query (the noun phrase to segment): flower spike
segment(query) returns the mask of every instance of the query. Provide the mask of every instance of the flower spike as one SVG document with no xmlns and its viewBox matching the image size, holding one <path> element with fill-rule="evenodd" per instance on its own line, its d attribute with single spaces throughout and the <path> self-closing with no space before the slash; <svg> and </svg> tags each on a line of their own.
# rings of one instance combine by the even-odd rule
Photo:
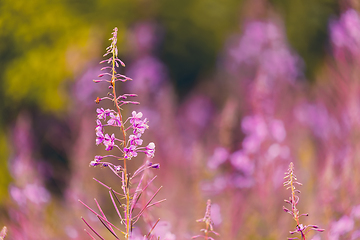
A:
<svg viewBox="0 0 360 240">
<path fill-rule="evenodd" d="M 297 181 L 297 177 L 294 173 L 294 165 L 291 161 L 289 168 L 285 174 L 286 176 L 284 177 L 285 181 L 283 185 L 287 188 L 285 189 L 290 189 L 291 191 L 291 195 L 288 200 L 283 200 L 290 205 L 291 205 L 291 209 L 287 209 L 287 208 L 283 206 L 283 210 L 291 215 L 296 222 L 296 228 L 294 231 L 290 231 L 290 234 L 294 234 L 296 233 L 300 234 L 301 238 L 300 239 L 302 240 L 306 240 L 305 236 L 309 231 L 314 230 L 319 232 L 323 232 L 325 230 L 319 228 L 315 225 L 304 225 L 300 223 L 300 219 L 298 219 L 302 216 L 308 216 L 308 214 L 300 214 L 298 208 L 297 210 L 297 205 L 300 199 L 296 194 L 301 192 L 300 191 L 296 189 L 295 185 L 302 185 L 301 183 Z M 287 238 L 290 239 L 299 239 L 298 237 L 293 237 L 295 238 Z"/>
<path fill-rule="evenodd" d="M 118 154 L 98 155 L 90 162 L 90 166 L 94 167 L 98 166 L 110 169 L 120 180 L 122 187 L 122 193 L 115 192 L 112 188 L 96 180 L 98 182 L 109 190 L 109 194 L 116 212 L 120 219 L 120 224 L 124 225 L 125 231 L 121 230 L 113 224 L 109 222 L 96 200 L 95 201 L 101 214 L 99 214 L 84 203 L 80 201 L 87 208 L 97 216 L 99 220 L 103 225 L 116 239 L 120 239 L 118 231 L 123 234 L 126 240 L 131 239 L 133 226 L 147 209 L 165 200 L 153 201 L 161 187 L 149 198 L 144 206 L 140 206 L 139 199 L 143 194 L 151 182 L 144 178 L 146 170 L 151 169 L 159 169 L 160 165 L 151 163 L 147 160 L 132 175 L 128 169 L 128 161 L 142 154 L 147 158 L 154 157 L 155 149 L 155 144 L 151 141 L 146 147 L 142 147 L 143 141 L 141 137 L 149 127 L 147 118 L 143 118 L 143 113 L 133 111 L 131 116 L 124 123 L 122 115 L 122 106 L 130 104 L 140 104 L 136 101 L 129 101 L 128 98 L 137 96 L 136 94 L 126 93 L 121 95 L 116 92 L 116 83 L 130 81 L 132 79 L 118 73 L 117 69 L 120 65 L 125 67 L 125 64 L 118 58 L 117 37 L 118 28 L 114 27 L 112 34 L 110 46 L 106 48 L 106 52 L 103 56 L 108 58 L 99 63 L 108 65 L 101 68 L 102 73 L 98 76 L 99 80 L 92 80 L 96 83 L 101 82 L 105 82 L 109 84 L 108 88 L 110 92 L 105 96 L 96 98 L 95 103 L 99 105 L 102 100 L 110 100 L 114 105 L 114 109 L 105 109 L 101 107 L 97 108 L 96 112 L 97 116 L 95 131 L 96 136 L 95 141 L 96 145 L 101 145 L 105 146 L 105 150 L 111 152 L 116 152 Z M 132 189 L 132 182 L 133 178 L 140 175 L 141 176 L 136 189 Z M 83 219 L 85 223 L 96 236 L 103 239 L 101 235 L 91 227 L 87 221 Z M 115 134 L 120 128 L 121 138 L 117 137 Z M 156 224 L 155 222 L 152 229 L 149 233 L 150 239 L 154 237 L 151 233 Z M 109 158 L 122 162 L 114 164 Z M 136 215 L 133 215 L 134 208 L 140 208 L 140 211 L 135 211 Z M 117 131 L 110 131 L 116 127 Z M 86 233 L 93 238 L 89 232 Z M 122 198 L 117 198 L 118 194 Z"/>
</svg>

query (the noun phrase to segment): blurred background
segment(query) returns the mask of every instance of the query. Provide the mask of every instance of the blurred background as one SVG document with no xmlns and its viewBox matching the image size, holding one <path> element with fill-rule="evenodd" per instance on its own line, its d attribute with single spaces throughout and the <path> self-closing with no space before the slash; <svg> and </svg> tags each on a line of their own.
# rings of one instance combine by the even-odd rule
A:
<svg viewBox="0 0 360 240">
<path fill-rule="evenodd" d="M 203 225 L 195 220 L 204 217 L 207 199 L 211 198 L 214 229 L 221 234 L 214 239 L 286 239 L 297 223 L 281 209 L 291 192 L 283 187 L 283 178 L 290 162 L 294 162 L 296 175 L 301 184 L 299 211 L 310 215 L 301 219 L 303 225 L 314 224 L 326 229 L 324 233 L 309 232 L 309 239 L 360 239 L 360 123 L 360 3 L 355 0 L 222 0 L 185 0 L 179 1 L 155 0 L 79 0 L 47 1 L 1 0 L 0 5 L 0 210 L 0 227 L 8 226 L 7 239 L 89 239 L 83 230 L 86 226 L 79 217 L 84 216 L 99 232 L 111 239 L 106 230 L 89 210 L 79 203 L 78 199 L 95 208 L 94 198 L 98 199 L 109 219 L 118 223 L 107 189 L 91 179 L 95 177 L 117 189 L 121 185 L 108 169 L 88 167 L 96 154 L 104 154 L 103 147 L 96 147 L 94 130 L 96 125 L 96 97 L 106 95 L 107 87 L 92 82 L 100 72 L 100 64 L 115 25 L 119 30 L 118 37 L 119 56 L 127 65 L 120 71 L 135 80 L 119 86 L 119 92 L 137 93 L 140 106 L 129 106 L 124 110 L 129 116 L 132 110 L 141 111 L 148 120 L 150 128 L 144 135 L 146 142 L 156 142 L 155 161 L 161 164 L 161 169 L 150 173 L 159 175 L 153 187 L 163 186 L 158 198 L 167 198 L 166 202 L 146 213 L 145 218 L 133 231 L 140 236 L 148 231 L 146 223 L 161 218 L 156 234 L 163 240 L 186 239 L 199 234 Z M 142 163 L 141 156 L 131 162 L 133 170 Z"/>
</svg>

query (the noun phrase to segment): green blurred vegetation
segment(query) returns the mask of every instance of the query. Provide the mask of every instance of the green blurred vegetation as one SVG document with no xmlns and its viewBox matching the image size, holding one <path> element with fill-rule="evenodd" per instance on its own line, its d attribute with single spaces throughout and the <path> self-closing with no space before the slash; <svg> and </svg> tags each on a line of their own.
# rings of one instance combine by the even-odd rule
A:
<svg viewBox="0 0 360 240">
<path fill-rule="evenodd" d="M 219 2 L 214 0 L 152 1 L 148 0 L 128 1 L 102 1 L 90 0 L 50 2 L 42 0 L 27 1 L 23 0 L 15 1 L 5 0 L 0 2 L 0 41 L 0 61 L 1 92 L 0 97 L 3 103 L 0 111 L 15 114 L 19 108 L 34 105 L 44 110 L 52 110 L 57 111 L 63 109 L 67 102 L 67 81 L 73 78 L 76 73 L 73 66 L 78 64 L 81 71 L 83 61 L 90 61 L 95 55 L 90 55 L 90 39 L 98 34 L 98 39 L 103 39 L 114 26 L 118 26 L 123 33 L 128 26 L 137 21 L 150 20 L 158 21 L 165 28 L 165 37 L 161 51 L 161 56 L 170 69 L 171 75 L 180 94 L 186 93 L 201 73 L 208 72 L 215 66 L 217 56 L 229 34 L 236 32 L 241 20 L 240 11 L 244 1 L 228 0 Z M 305 60 L 308 75 L 312 75 L 323 59 L 326 43 L 328 18 L 339 10 L 336 0 L 299 0 L 289 1 L 271 0 L 271 2 L 284 18 L 288 37 L 291 44 Z M 101 49 L 108 42 L 102 41 L 95 42 L 98 46 L 92 46 Z M 12 114 L 2 114 L 2 122 Z"/>
<path fill-rule="evenodd" d="M 162 58 L 169 68 L 177 90 L 180 95 L 186 94 L 201 73 L 207 72 L 214 68 L 217 56 L 223 47 L 224 42 L 229 35 L 238 29 L 240 18 L 239 14 L 242 1 L 232 0 L 217 1 L 215 0 L 185 0 L 183 1 L 162 1 L 159 14 L 161 22 L 164 26 L 166 30 L 166 34 L 162 54 Z"/>
<path fill-rule="evenodd" d="M 290 1 L 276 0 L 269 1 L 275 6 L 275 8 L 281 15 L 285 24 L 288 38 L 288 40 L 292 46 L 304 60 L 306 67 L 306 75 L 309 80 L 313 82 L 316 72 L 321 65 L 324 59 L 328 45 L 328 41 L 329 37 L 328 32 L 328 23 L 330 18 L 339 14 L 339 1 L 335 0 L 294 0 Z"/>
<path fill-rule="evenodd" d="M 2 166 L 0 172 L 0 206 L 7 197 L 8 195 L 8 185 L 11 181 L 11 177 L 8 171 L 7 170 L 8 163 L 7 159 L 8 151 L 8 145 L 7 141 L 6 136 L 3 132 L 0 131 L 0 165 Z M 0 211 L 1 213 L 1 208 Z"/>
</svg>

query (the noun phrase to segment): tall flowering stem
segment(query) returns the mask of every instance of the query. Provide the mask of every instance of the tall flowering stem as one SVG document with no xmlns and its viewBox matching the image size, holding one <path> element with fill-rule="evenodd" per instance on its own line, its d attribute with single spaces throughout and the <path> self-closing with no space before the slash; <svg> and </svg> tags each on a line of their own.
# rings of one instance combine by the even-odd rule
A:
<svg viewBox="0 0 360 240">
<path fill-rule="evenodd" d="M 212 233 L 219 236 L 219 234 L 213 230 L 213 222 L 211 218 L 211 201 L 209 198 L 207 201 L 207 205 L 205 214 L 204 218 L 198 219 L 197 222 L 204 222 L 205 224 L 205 228 L 200 230 L 205 233 L 203 234 L 205 235 L 197 235 L 192 237 L 192 239 L 198 238 L 202 238 L 206 240 L 214 240 L 213 238 L 209 236 L 209 233 Z"/>
<path fill-rule="evenodd" d="M 309 231 L 314 230 L 319 232 L 323 232 L 324 230 L 325 229 L 321 229 L 316 225 L 307 225 L 307 226 L 300 223 L 300 217 L 303 216 L 308 216 L 308 214 L 300 214 L 299 210 L 297 209 L 297 205 L 300 199 L 298 195 L 295 195 L 301 192 L 297 189 L 296 189 L 295 185 L 302 185 L 301 183 L 297 181 L 297 177 L 294 173 L 294 165 L 291 161 L 288 171 L 284 174 L 287 175 L 283 178 L 285 179 L 284 185 L 286 188 L 291 190 L 291 195 L 288 200 L 283 200 L 290 205 L 291 205 L 291 210 L 288 209 L 284 207 L 283 206 L 283 210 L 291 215 L 296 222 L 297 225 L 295 230 L 294 231 L 290 231 L 290 234 L 294 234 L 296 233 L 300 234 L 301 238 L 301 240 L 306 240 L 305 236 Z M 290 239 L 299 239 L 298 237 L 294 237 L 292 238 L 287 238 Z"/>
<path fill-rule="evenodd" d="M 133 111 L 131 116 L 124 121 L 121 110 L 123 105 L 130 104 L 140 104 L 137 102 L 128 100 L 129 97 L 136 97 L 136 94 L 128 94 L 118 95 L 116 91 L 116 83 L 132 80 L 124 75 L 118 73 L 116 69 L 121 66 L 126 66 L 118 57 L 117 40 L 117 33 L 118 29 L 114 28 L 111 39 L 111 44 L 104 55 L 107 59 L 100 62 L 108 65 L 102 68 L 103 73 L 97 77 L 101 78 L 93 81 L 97 83 L 104 82 L 109 84 L 108 88 L 111 90 L 106 97 L 97 97 L 95 101 L 98 104 L 104 100 L 112 101 L 116 110 L 110 109 L 97 108 L 96 133 L 96 144 L 105 146 L 105 151 L 115 151 L 118 153 L 99 156 L 95 156 L 94 160 L 90 162 L 90 166 L 97 166 L 108 167 L 120 179 L 123 193 L 116 192 L 110 187 L 96 179 L 95 180 L 109 190 L 109 195 L 122 224 L 125 225 L 125 232 L 122 231 L 113 224 L 108 221 L 99 204 L 96 202 L 98 208 L 101 214 L 99 214 L 84 203 L 79 201 L 97 216 L 99 220 L 116 239 L 120 239 L 116 232 L 119 231 L 125 235 L 125 239 L 130 239 L 133 226 L 139 219 L 144 211 L 150 207 L 164 201 L 152 202 L 155 197 L 161 188 L 159 188 L 145 205 L 141 206 L 137 214 L 134 214 L 136 208 L 139 208 L 139 198 L 149 185 L 155 178 L 148 182 L 144 182 L 144 174 L 147 169 L 153 168 L 158 169 L 160 166 L 149 161 L 154 155 L 155 151 L 155 144 L 151 141 L 146 147 L 142 147 L 143 141 L 141 138 L 148 126 L 148 122 L 146 118 L 142 119 L 143 113 Z M 138 153 L 143 153 L 147 156 L 147 160 L 134 173 L 130 174 L 127 166 L 127 162 L 138 156 Z M 117 138 L 115 134 L 105 133 L 105 128 L 114 128 L 120 128 L 121 139 Z M 134 189 L 131 188 L 131 181 L 139 175 L 140 179 Z M 95 235 L 101 238 L 100 234 L 83 219 L 85 223 Z M 123 162 L 123 164 L 118 165 L 106 160 L 111 158 Z M 121 203 L 120 199 L 125 199 L 125 203 Z M 132 131 L 130 135 L 126 136 L 128 131 Z M 123 208 L 123 214 L 119 211 Z M 87 232 L 91 237 L 91 233 Z M 152 229 L 155 227 L 155 223 Z"/>
</svg>

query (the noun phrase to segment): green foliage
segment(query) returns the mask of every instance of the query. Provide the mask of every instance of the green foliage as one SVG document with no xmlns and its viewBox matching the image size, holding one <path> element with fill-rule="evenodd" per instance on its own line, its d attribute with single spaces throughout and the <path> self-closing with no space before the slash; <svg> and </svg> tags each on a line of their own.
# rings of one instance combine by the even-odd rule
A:
<svg viewBox="0 0 360 240">
<path fill-rule="evenodd" d="M 0 163 L 2 167 L 0 169 L 0 206 L 7 197 L 8 195 L 8 185 L 11 181 L 11 177 L 8 171 L 7 165 L 8 153 L 8 146 L 6 140 L 5 134 L 2 132 L 0 132 Z"/>
<path fill-rule="evenodd" d="M 160 19 L 166 28 L 166 32 L 162 57 L 169 67 L 172 74 L 172 78 L 176 81 L 176 88 L 180 94 L 186 93 L 200 73 L 211 70 L 213 67 L 219 52 L 223 46 L 224 42 L 228 36 L 239 24 L 239 10 L 242 2 L 231 0 L 222 1 L 208 0 L 198 0 L 168 1 L 161 1 L 159 12 Z"/>
<path fill-rule="evenodd" d="M 299 53 L 306 63 L 306 72 L 310 80 L 314 76 L 316 71 L 322 62 L 325 54 L 328 37 L 328 24 L 329 18 L 338 12 L 338 0 L 319 0 L 315 1 L 311 0 L 294 0 L 290 1 L 276 0 L 271 0 L 271 1 L 284 18 L 287 33 L 289 41 L 293 48 Z"/>
<path fill-rule="evenodd" d="M 37 105 L 46 110 L 58 110 L 64 107 L 66 95 L 61 93 L 61 85 L 64 79 L 70 77 L 70 72 L 66 65 L 66 54 L 70 44 L 76 44 L 81 45 L 86 41 L 87 35 L 77 33 L 82 33 L 89 27 L 74 16 L 69 15 L 63 5 L 56 2 L 49 2 L 41 0 L 36 0 L 32 1 L 3 1 L 0 12 L 0 28 L 4 30 L 0 33 L 0 41 L 4 40 L 12 46 L 0 49 L 0 56 L 2 68 L 1 76 L 4 80 L 1 88 L 3 92 L 1 94 L 6 100 L 7 105 L 4 108 L 9 108 L 19 106 L 24 102 Z"/>
</svg>

